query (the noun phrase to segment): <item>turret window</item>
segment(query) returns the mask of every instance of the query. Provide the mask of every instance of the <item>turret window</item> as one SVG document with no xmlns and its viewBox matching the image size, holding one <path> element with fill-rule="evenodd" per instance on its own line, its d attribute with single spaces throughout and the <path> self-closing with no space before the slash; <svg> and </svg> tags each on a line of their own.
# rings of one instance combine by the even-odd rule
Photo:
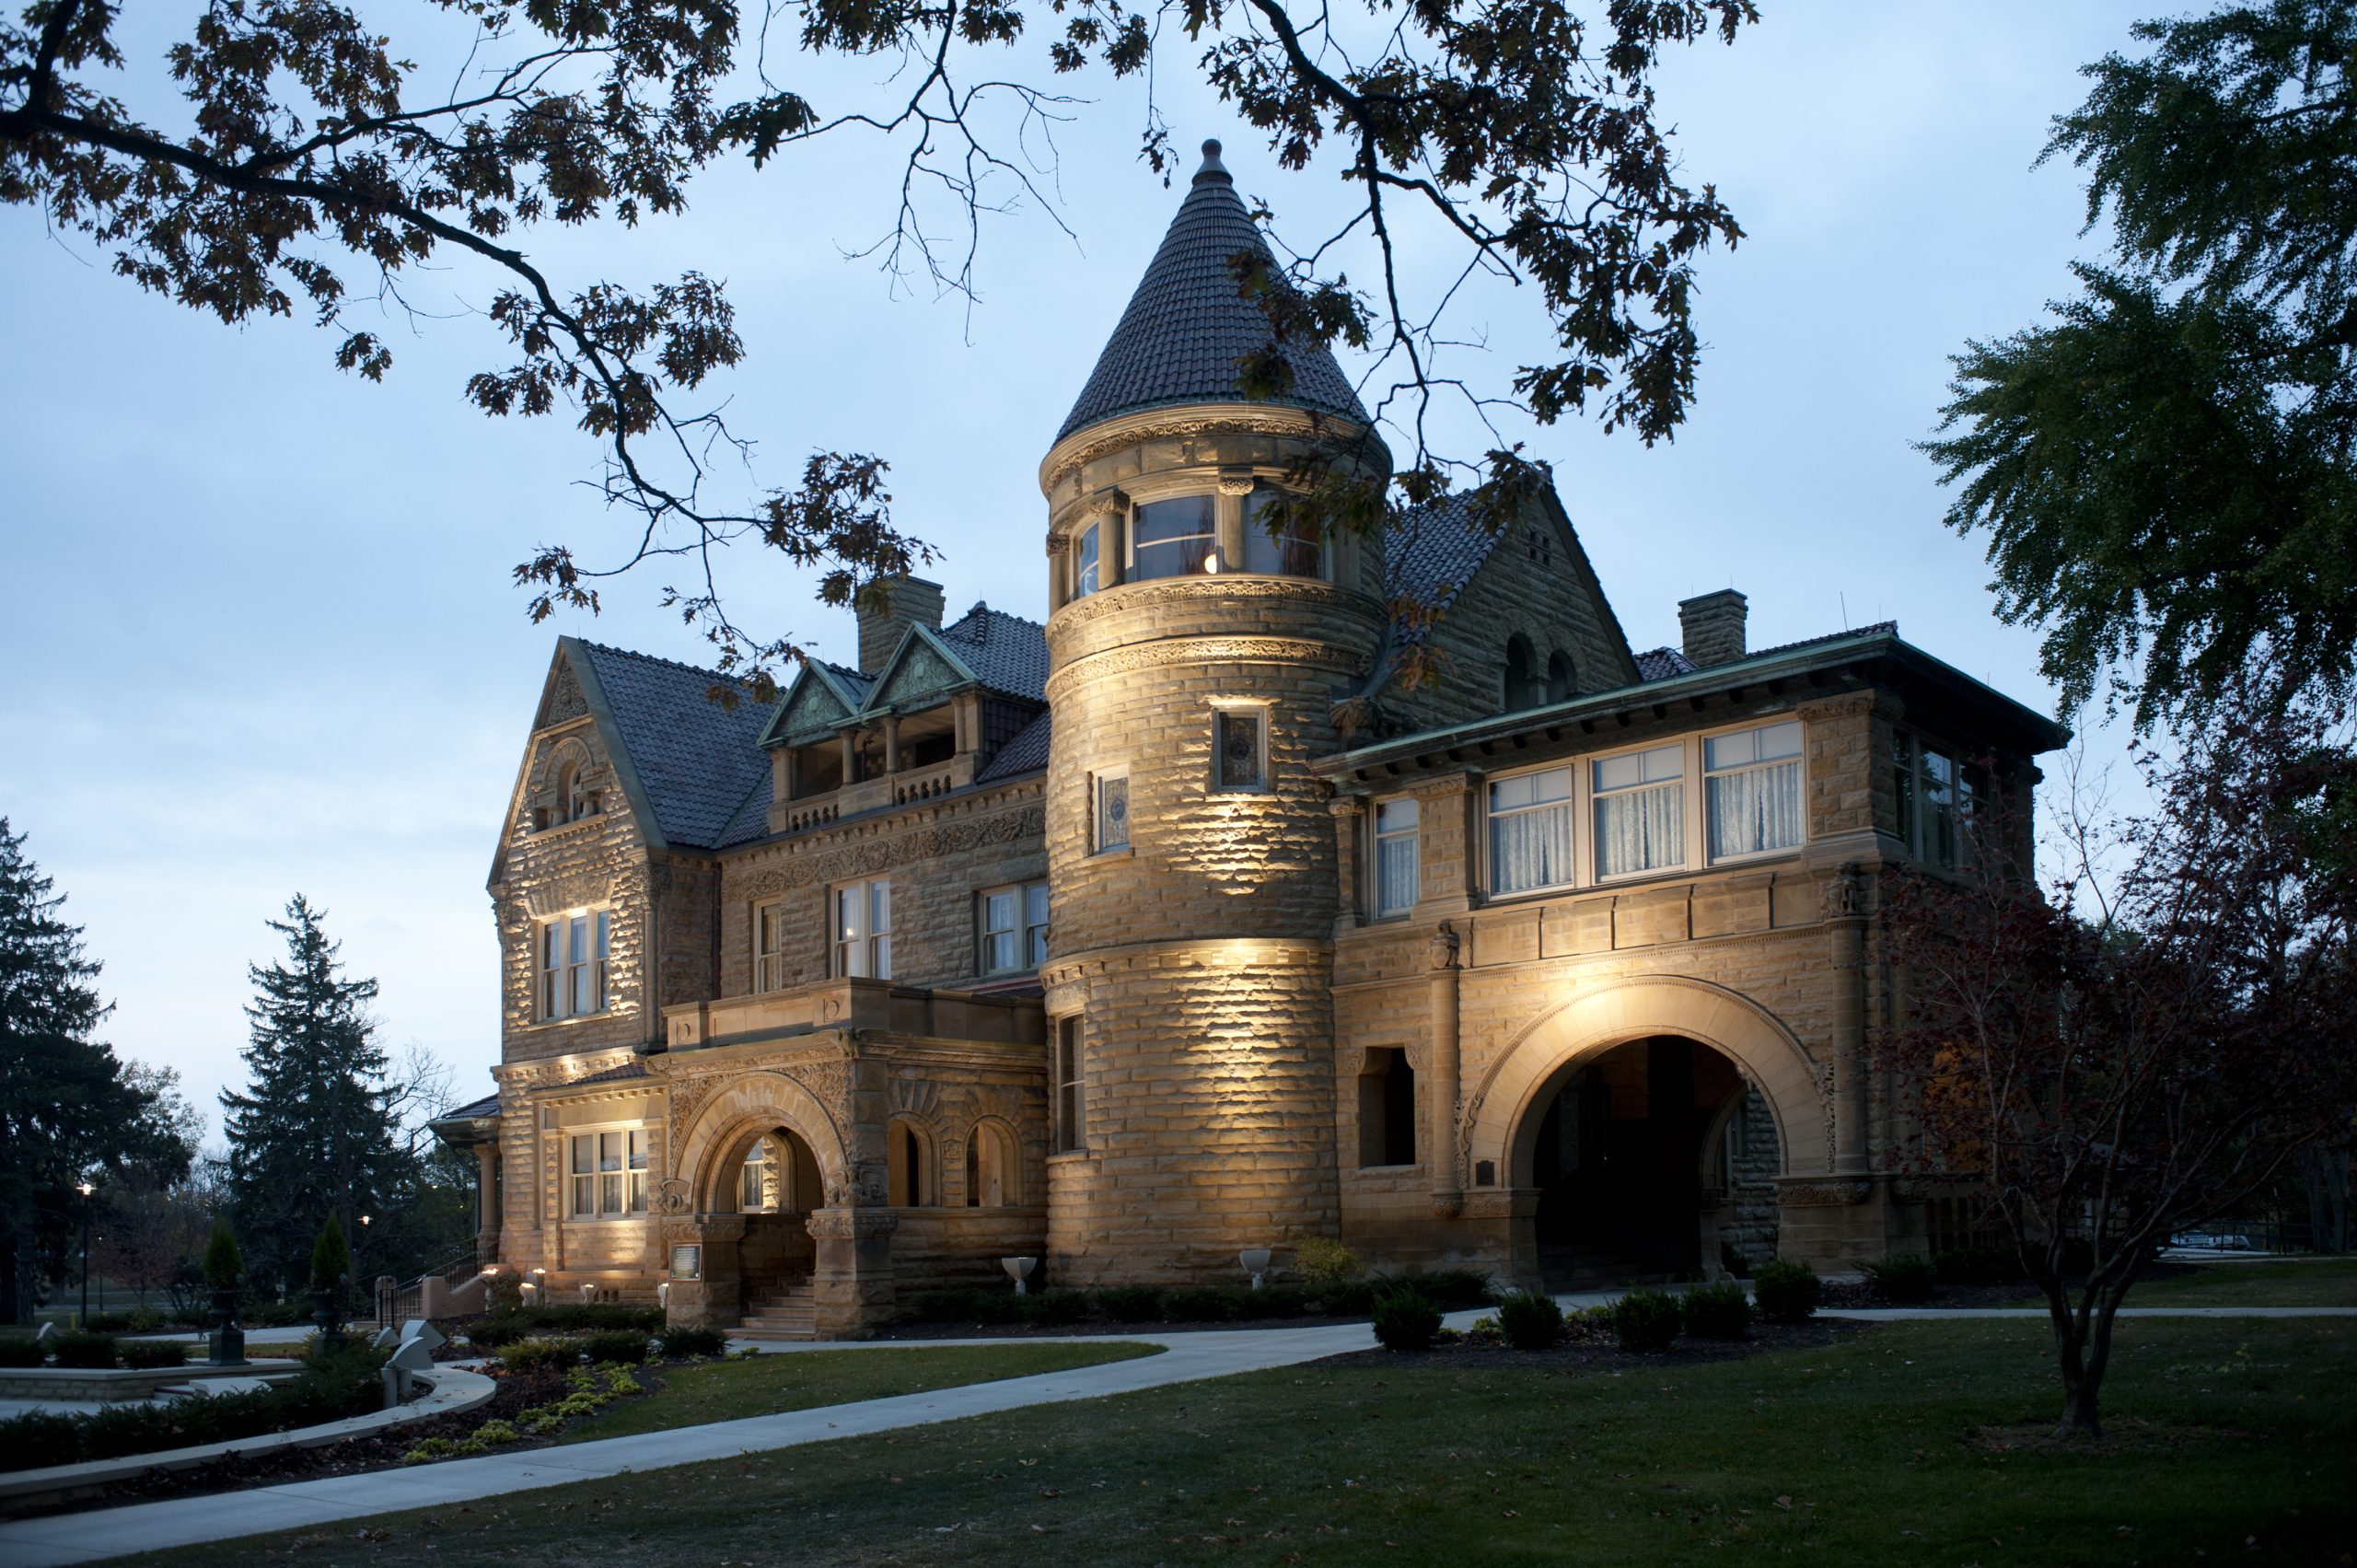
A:
<svg viewBox="0 0 2357 1568">
<path fill-rule="evenodd" d="M 1216 706 L 1213 714 L 1213 786 L 1221 792 L 1254 792 L 1267 789 L 1267 708 L 1259 704 Z"/>
<path fill-rule="evenodd" d="M 1125 770 L 1101 772 L 1092 776 L 1093 852 L 1102 853 L 1130 848 L 1129 778 Z"/>
<path fill-rule="evenodd" d="M 1274 491 L 1256 490 L 1244 498 L 1242 533 L 1244 570 L 1250 574 L 1321 577 L 1326 575 L 1324 542 L 1318 528 L 1298 517 L 1285 520 L 1272 534 L 1265 511 L 1281 497 Z"/>
<path fill-rule="evenodd" d="M 1206 494 L 1146 503 L 1137 507 L 1132 543 L 1133 576 L 1140 579 L 1182 576 L 1216 569 L 1217 549 L 1215 498 Z"/>
<path fill-rule="evenodd" d="M 1092 523 L 1079 534 L 1074 552 L 1073 597 L 1077 598 L 1096 593 L 1102 586 L 1100 578 L 1101 523 Z"/>
</svg>

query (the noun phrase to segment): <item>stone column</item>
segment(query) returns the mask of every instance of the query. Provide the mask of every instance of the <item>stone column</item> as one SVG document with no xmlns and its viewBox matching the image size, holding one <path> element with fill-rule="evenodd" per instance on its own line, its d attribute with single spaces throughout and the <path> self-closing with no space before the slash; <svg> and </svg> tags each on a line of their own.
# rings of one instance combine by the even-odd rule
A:
<svg viewBox="0 0 2357 1568">
<path fill-rule="evenodd" d="M 483 1261 L 495 1261 L 498 1256 L 501 1223 L 499 1150 L 495 1141 L 475 1144 L 479 1176 L 478 1210 L 478 1256 Z"/>
<path fill-rule="evenodd" d="M 882 722 L 885 749 L 885 770 L 888 774 L 895 774 L 900 770 L 900 716 L 896 714 L 887 714 Z"/>
<path fill-rule="evenodd" d="M 1435 1214 L 1452 1217 L 1462 1209 L 1464 1195 L 1459 1184 L 1457 1137 L 1460 1071 L 1460 991 L 1459 938 L 1451 923 L 1442 922 L 1431 940 L 1432 970 L 1429 983 L 1431 1026 L 1429 1060 L 1431 1144 L 1427 1156 Z"/>
<path fill-rule="evenodd" d="M 899 1218 L 889 1208 L 830 1206 L 811 1213 L 805 1223 L 817 1247 L 813 1277 L 816 1332 L 823 1339 L 864 1338 L 893 1315 L 895 1300 L 891 1241 Z"/>
<path fill-rule="evenodd" d="M 845 729 L 841 736 L 842 758 L 842 784 L 847 786 L 858 782 L 858 740 L 856 729 Z"/>
<path fill-rule="evenodd" d="M 1821 886 L 1829 933 L 1829 956 L 1834 981 L 1831 1013 L 1834 1080 L 1833 1171 L 1842 1175 L 1863 1175 L 1868 1170 L 1867 1114 L 1869 1072 L 1864 1051 L 1864 938 L 1857 865 L 1851 862 Z"/>
<path fill-rule="evenodd" d="M 1363 906 L 1358 875 L 1367 807 L 1364 796 L 1341 796 L 1327 803 L 1334 819 L 1337 840 L 1338 892 L 1336 927 L 1338 935 L 1356 925 Z"/>
</svg>

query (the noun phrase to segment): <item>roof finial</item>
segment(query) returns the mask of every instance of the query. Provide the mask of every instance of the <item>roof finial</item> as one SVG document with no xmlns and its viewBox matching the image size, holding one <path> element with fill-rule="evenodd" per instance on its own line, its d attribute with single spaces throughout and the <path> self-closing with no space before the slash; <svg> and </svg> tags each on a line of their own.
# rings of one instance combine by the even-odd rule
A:
<svg viewBox="0 0 2357 1568">
<path fill-rule="evenodd" d="M 1207 139 L 1202 143 L 1203 163 L 1194 176 L 1192 183 L 1199 184 L 1213 180 L 1232 184 L 1232 179 L 1220 160 L 1221 144 L 1217 139 Z"/>
</svg>

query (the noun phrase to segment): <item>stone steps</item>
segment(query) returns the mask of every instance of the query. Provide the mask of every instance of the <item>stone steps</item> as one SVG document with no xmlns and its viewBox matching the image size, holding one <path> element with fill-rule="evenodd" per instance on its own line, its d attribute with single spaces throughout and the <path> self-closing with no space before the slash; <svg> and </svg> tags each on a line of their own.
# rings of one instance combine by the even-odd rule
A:
<svg viewBox="0 0 2357 1568">
<path fill-rule="evenodd" d="M 808 1340 L 816 1338 L 814 1289 L 808 1283 L 764 1293 L 749 1298 L 735 1336 L 747 1339 Z"/>
</svg>

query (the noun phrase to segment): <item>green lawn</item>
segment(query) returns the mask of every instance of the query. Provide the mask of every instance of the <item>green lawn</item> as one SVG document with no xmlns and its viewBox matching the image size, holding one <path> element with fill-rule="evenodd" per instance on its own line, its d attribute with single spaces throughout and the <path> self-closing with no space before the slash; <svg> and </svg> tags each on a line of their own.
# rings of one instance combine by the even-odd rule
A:
<svg viewBox="0 0 2357 1568">
<path fill-rule="evenodd" d="M 2130 1289 L 2126 1306 L 2323 1306 L 2357 1307 L 2357 1258 L 2321 1258 L 2306 1260 L 2216 1263 L 2203 1266 L 2198 1273 L 2141 1282 Z"/>
<path fill-rule="evenodd" d="M 927 1391 L 1115 1362 L 1159 1353 L 1155 1345 L 1109 1341 L 1086 1343 L 795 1352 L 675 1368 L 665 1374 L 666 1387 L 649 1397 L 624 1401 L 567 1429 L 560 1441 L 579 1442 Z"/>
<path fill-rule="evenodd" d="M 1888 1324 L 1842 1347 L 1614 1374 L 1515 1363 L 1460 1370 L 1415 1361 L 1296 1368 L 962 1422 L 385 1517 L 310 1536 L 298 1558 L 307 1565 L 543 1559 L 560 1542 L 567 1562 L 992 1563 L 1083 1557 L 1090 1563 L 1720 1563 L 1743 1555 L 1805 1556 L 1817 1562 L 1971 1563 L 2338 1562 L 2357 1524 L 2357 1321 L 2124 1322 L 2110 1391 L 2115 1446 L 2068 1452 L 1986 1441 L 1991 1427 L 2034 1435 L 2051 1421 L 2057 1394 L 2041 1324 L 1937 1321 Z M 286 1536 L 173 1553 L 173 1563 L 249 1563 L 290 1546 Z"/>
</svg>

